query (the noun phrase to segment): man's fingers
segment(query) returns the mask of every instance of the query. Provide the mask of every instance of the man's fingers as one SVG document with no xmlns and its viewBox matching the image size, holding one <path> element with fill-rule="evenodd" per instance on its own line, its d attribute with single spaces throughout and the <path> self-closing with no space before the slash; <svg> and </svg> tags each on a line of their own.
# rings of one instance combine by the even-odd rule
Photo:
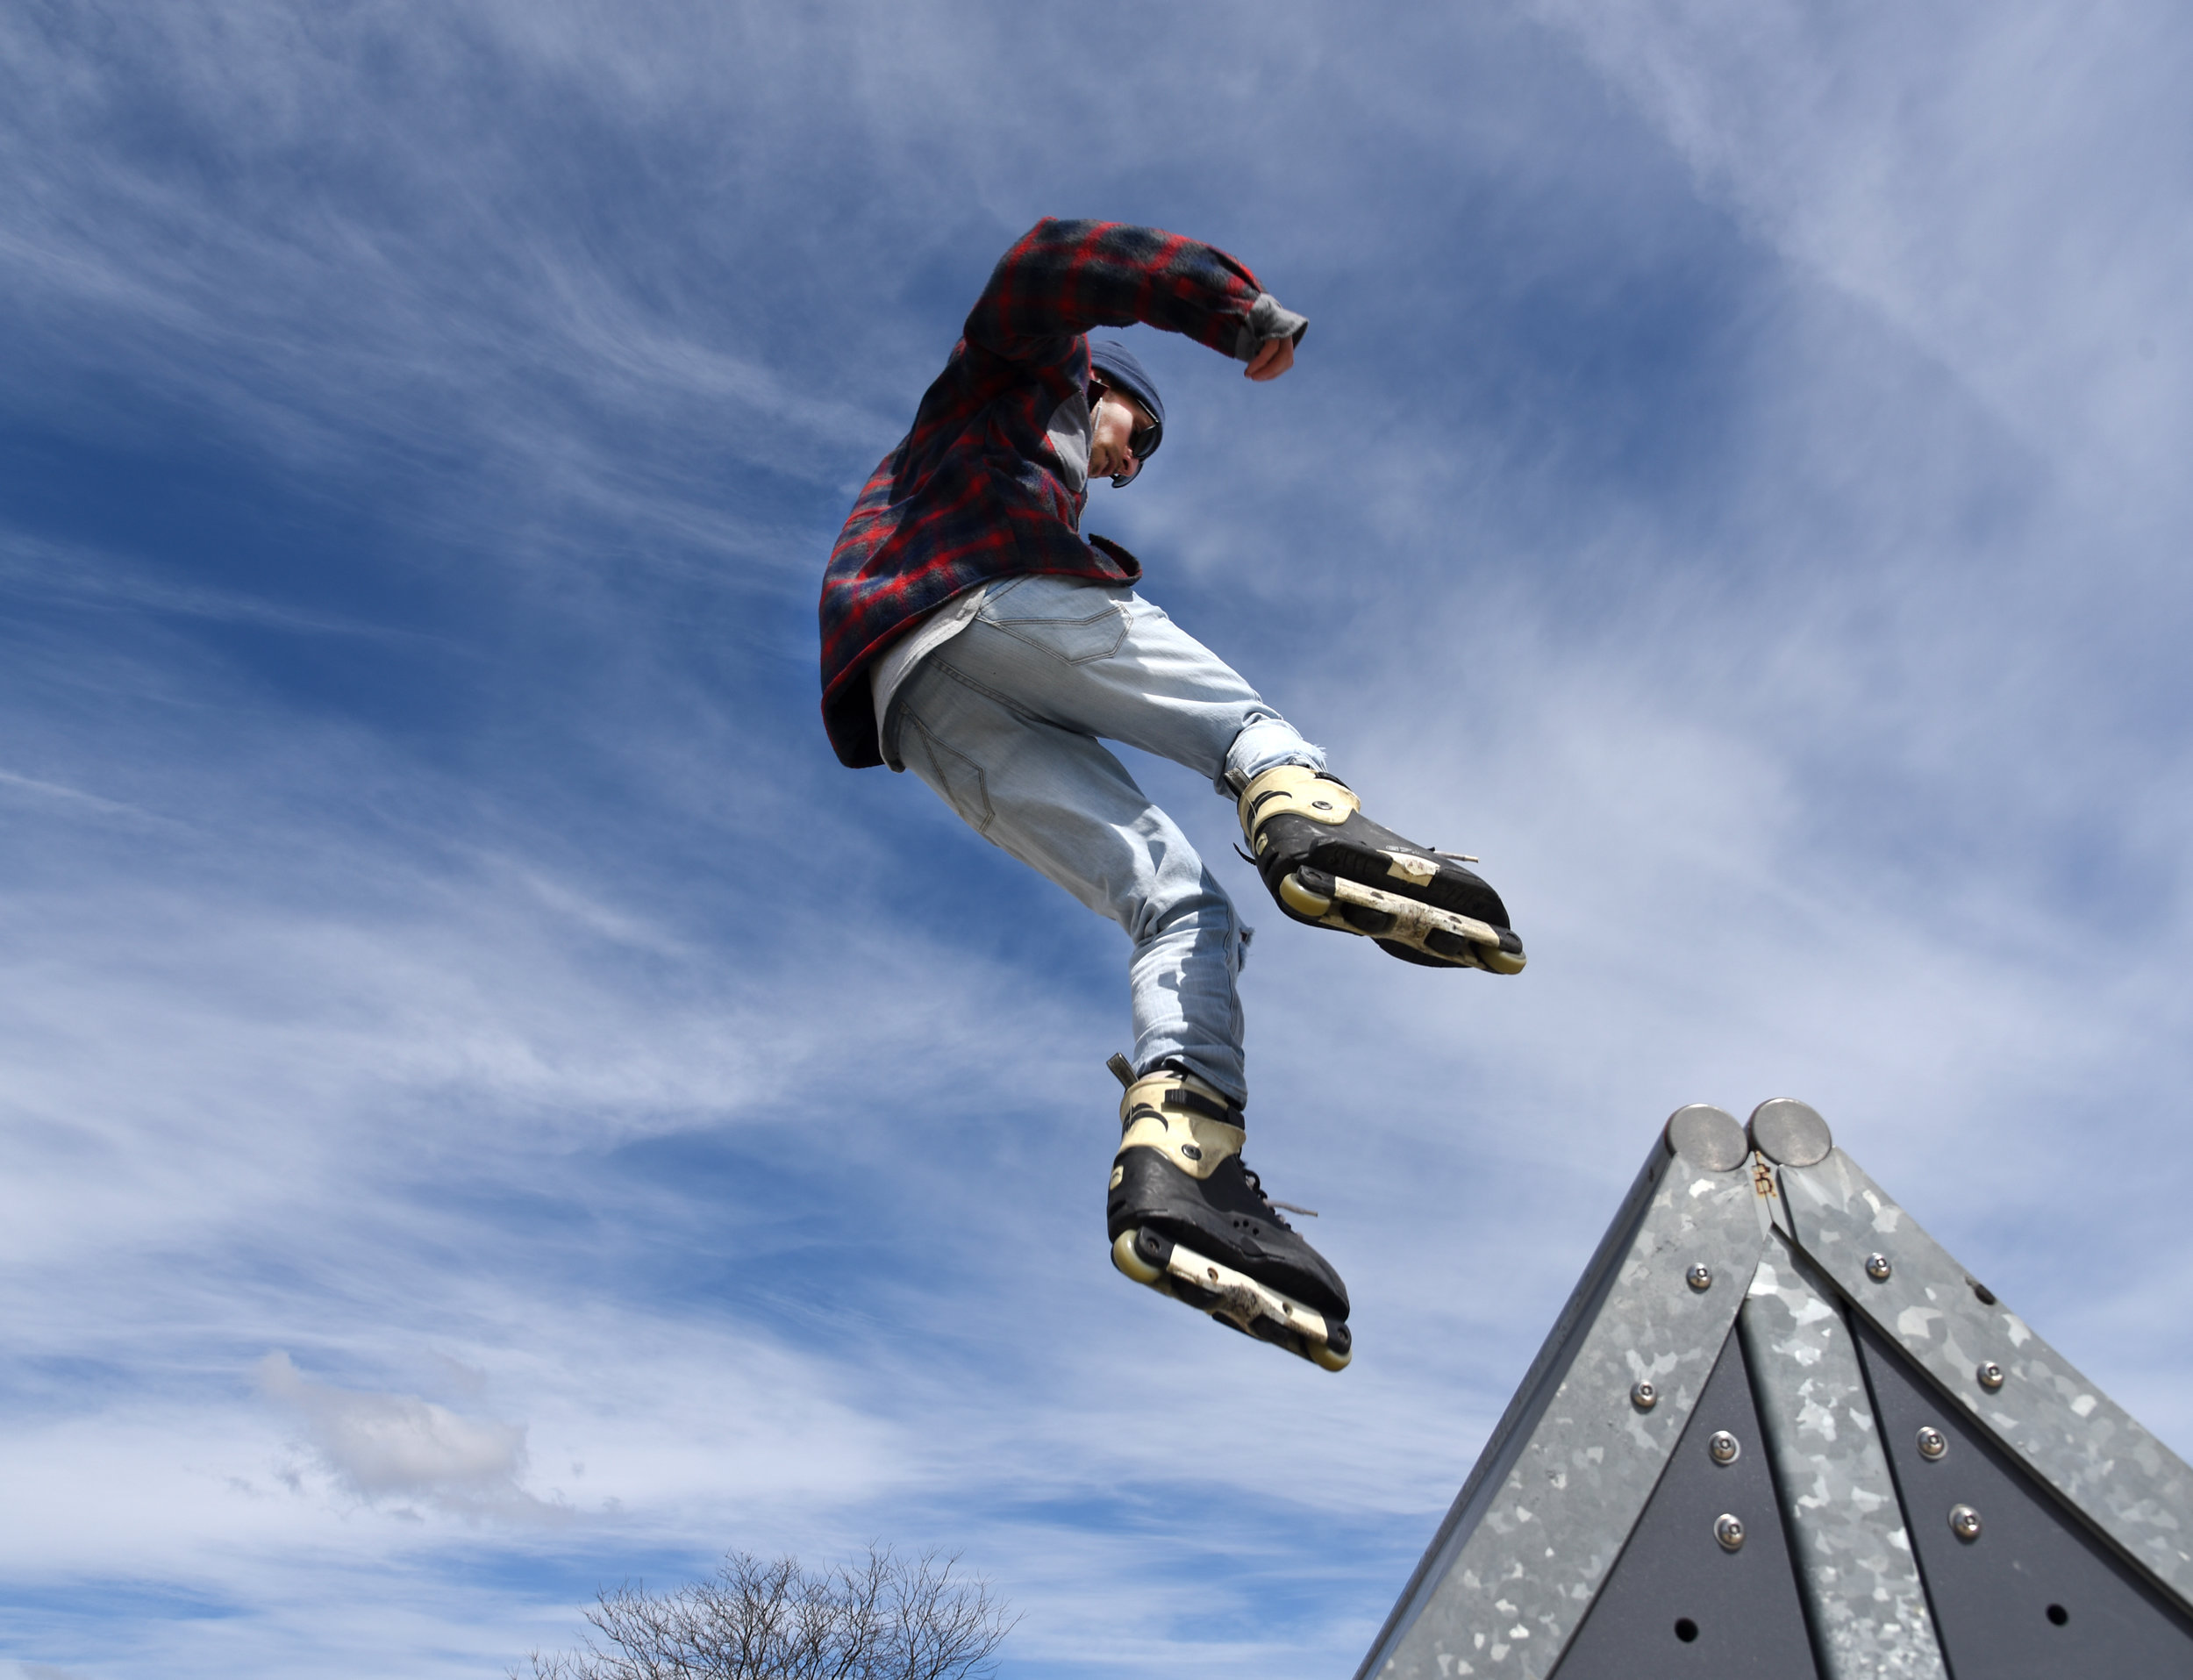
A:
<svg viewBox="0 0 2193 1680">
<path fill-rule="evenodd" d="M 1279 337 L 1264 340 L 1246 369 L 1247 378 L 1261 382 L 1276 378 L 1290 368 L 1294 360 L 1294 345 L 1291 338 Z"/>
</svg>

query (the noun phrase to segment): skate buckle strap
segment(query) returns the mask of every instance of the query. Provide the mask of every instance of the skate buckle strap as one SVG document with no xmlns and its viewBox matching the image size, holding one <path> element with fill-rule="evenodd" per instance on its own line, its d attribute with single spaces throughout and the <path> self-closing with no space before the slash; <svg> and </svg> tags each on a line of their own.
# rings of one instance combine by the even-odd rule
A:
<svg viewBox="0 0 2193 1680">
<path fill-rule="evenodd" d="M 1342 824 L 1361 807 L 1355 793 L 1329 774 L 1299 764 L 1282 764 L 1263 772 L 1249 782 L 1238 801 L 1238 812 L 1244 834 L 1253 849 L 1261 854 L 1260 831 L 1275 816 L 1291 813 L 1330 826 Z"/>
<path fill-rule="evenodd" d="M 1168 1110 L 1181 1109 L 1207 1119 L 1238 1126 L 1240 1111 L 1231 1105 L 1213 1100 L 1184 1085 L 1166 1090 L 1162 1099 L 1162 1107 Z"/>
<path fill-rule="evenodd" d="M 1123 1126 L 1128 1123 L 1132 1111 L 1156 1105 L 1156 1110 L 1181 1110 L 1239 1128 L 1244 1120 L 1244 1107 L 1201 1078 L 1186 1073 L 1175 1064 L 1167 1064 L 1137 1078 L 1125 1055 L 1115 1054 L 1106 1063 L 1125 1089 L 1120 1110 Z"/>
</svg>

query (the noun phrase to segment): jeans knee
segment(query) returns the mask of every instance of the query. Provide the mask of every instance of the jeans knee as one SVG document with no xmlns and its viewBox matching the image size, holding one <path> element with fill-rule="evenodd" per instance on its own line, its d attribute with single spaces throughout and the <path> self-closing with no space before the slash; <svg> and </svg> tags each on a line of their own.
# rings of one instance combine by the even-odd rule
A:
<svg viewBox="0 0 2193 1680">
<path fill-rule="evenodd" d="M 1129 931 L 1139 947 L 1166 939 L 1186 939 L 1198 947 L 1222 945 L 1229 969 L 1237 969 L 1246 933 L 1230 897 L 1205 870 L 1200 883 L 1194 890 L 1147 903 L 1138 926 Z"/>
</svg>

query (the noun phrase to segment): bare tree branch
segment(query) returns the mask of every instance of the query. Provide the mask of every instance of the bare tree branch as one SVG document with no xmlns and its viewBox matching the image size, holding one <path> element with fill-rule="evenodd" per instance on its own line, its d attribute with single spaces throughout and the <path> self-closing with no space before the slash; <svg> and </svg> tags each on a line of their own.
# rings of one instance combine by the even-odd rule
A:
<svg viewBox="0 0 2193 1680">
<path fill-rule="evenodd" d="M 872 1545 L 863 1563 L 810 1575 L 790 1556 L 767 1562 L 744 1552 L 729 1553 L 711 1579 L 656 1595 L 630 1583 L 601 1592 L 586 1617 L 594 1631 L 582 1650 L 552 1655 L 532 1652 L 527 1670 L 509 1669 L 510 1680 L 982 1680 L 995 1669 L 992 1655 L 1017 1619 L 990 1597 L 987 1582 L 954 1579 L 959 1556 L 926 1552 L 914 1563 Z"/>
</svg>

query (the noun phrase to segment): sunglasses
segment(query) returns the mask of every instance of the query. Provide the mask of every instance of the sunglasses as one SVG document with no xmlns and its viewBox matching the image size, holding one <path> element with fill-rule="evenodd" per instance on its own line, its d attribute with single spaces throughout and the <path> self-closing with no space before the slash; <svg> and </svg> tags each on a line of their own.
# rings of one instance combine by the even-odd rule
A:
<svg viewBox="0 0 2193 1680">
<path fill-rule="evenodd" d="M 1161 437 L 1161 425 L 1154 424 L 1135 426 L 1130 433 L 1128 447 L 1136 464 L 1134 473 L 1114 476 L 1111 482 L 1115 488 L 1123 487 L 1138 475 L 1149 453 L 1154 448 Z M 1105 382 L 1100 375 L 1093 377 L 1092 383 L 1098 392 L 1110 392 L 1135 407 L 1133 400 L 1129 394 Z"/>
</svg>

